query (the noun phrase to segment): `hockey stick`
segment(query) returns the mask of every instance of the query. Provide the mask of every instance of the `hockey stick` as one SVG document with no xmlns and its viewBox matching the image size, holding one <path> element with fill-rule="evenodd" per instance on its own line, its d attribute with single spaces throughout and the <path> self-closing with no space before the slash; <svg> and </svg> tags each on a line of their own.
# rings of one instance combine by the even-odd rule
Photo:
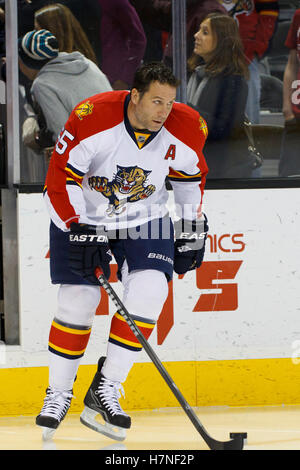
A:
<svg viewBox="0 0 300 470">
<path fill-rule="evenodd" d="M 231 440 L 227 441 L 220 441 L 216 440 L 210 436 L 199 420 L 197 416 L 180 391 L 157 356 L 156 354 L 135 323 L 133 319 L 105 277 L 100 268 L 96 268 L 95 274 L 98 279 L 100 284 L 105 290 L 117 308 L 118 313 L 124 318 L 131 330 L 144 348 L 144 349 L 175 396 L 183 409 L 210 449 L 211 450 L 242 450 L 244 445 L 244 440 L 247 436 L 247 433 L 230 433 Z"/>
</svg>

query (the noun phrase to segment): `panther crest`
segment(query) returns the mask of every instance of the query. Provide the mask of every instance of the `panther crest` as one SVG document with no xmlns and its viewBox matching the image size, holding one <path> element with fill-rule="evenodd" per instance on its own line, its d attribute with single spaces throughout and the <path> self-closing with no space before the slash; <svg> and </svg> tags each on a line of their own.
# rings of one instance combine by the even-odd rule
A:
<svg viewBox="0 0 300 470">
<path fill-rule="evenodd" d="M 117 171 L 111 182 L 105 177 L 97 176 L 93 176 L 88 179 L 88 183 L 91 189 L 101 193 L 105 197 L 108 199 L 109 205 L 108 203 L 107 215 L 111 217 L 120 214 L 126 210 L 126 203 L 131 202 L 136 202 L 148 198 L 156 189 L 154 185 L 146 185 L 147 178 L 151 172 L 143 169 L 137 166 L 125 167 L 117 165 Z"/>
</svg>

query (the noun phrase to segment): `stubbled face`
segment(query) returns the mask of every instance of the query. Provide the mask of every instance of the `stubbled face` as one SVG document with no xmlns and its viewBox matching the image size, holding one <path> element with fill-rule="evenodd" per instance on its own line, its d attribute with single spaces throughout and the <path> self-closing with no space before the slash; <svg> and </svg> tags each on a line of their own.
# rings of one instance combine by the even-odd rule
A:
<svg viewBox="0 0 300 470">
<path fill-rule="evenodd" d="M 214 50 L 216 46 L 216 39 L 211 27 L 211 20 L 206 18 L 201 24 L 198 32 L 194 36 L 195 39 L 194 52 L 205 60 L 205 58 L 209 56 Z"/>
<path fill-rule="evenodd" d="M 176 88 L 166 84 L 162 84 L 156 81 L 151 83 L 148 91 L 141 95 L 135 88 L 131 92 L 131 100 L 128 109 L 128 117 L 132 126 L 137 129 L 147 129 L 152 132 L 159 131 L 168 117 L 172 109 L 172 107 L 176 97 Z"/>
</svg>

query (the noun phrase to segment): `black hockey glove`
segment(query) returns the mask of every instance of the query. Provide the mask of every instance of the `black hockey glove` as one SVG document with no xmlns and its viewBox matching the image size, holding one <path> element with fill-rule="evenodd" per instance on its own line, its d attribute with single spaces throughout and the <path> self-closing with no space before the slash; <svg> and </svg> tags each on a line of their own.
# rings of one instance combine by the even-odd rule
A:
<svg viewBox="0 0 300 470">
<path fill-rule="evenodd" d="M 188 271 L 198 268 L 202 263 L 204 257 L 205 245 L 208 229 L 207 217 L 204 214 L 204 220 L 190 221 L 182 219 L 175 223 L 175 233 L 176 239 L 175 244 L 174 267 L 174 271 L 178 274 L 184 274 Z"/>
<path fill-rule="evenodd" d="M 108 280 L 110 276 L 110 269 L 109 264 L 112 259 L 110 248 L 108 242 L 108 238 L 104 230 L 93 225 L 72 222 L 70 226 L 69 241 L 69 266 L 72 272 L 84 278 L 84 279 L 92 284 L 99 285 L 99 283 L 94 273 L 95 267 L 100 267 Z"/>
</svg>

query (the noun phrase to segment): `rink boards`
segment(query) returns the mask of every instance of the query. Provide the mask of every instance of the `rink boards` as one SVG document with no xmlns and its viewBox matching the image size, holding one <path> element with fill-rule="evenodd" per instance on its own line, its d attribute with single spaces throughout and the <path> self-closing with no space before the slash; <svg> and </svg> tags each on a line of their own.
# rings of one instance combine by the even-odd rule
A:
<svg viewBox="0 0 300 470">
<path fill-rule="evenodd" d="M 149 341 L 191 405 L 246 405 L 299 404 L 300 309 L 299 268 L 300 241 L 299 236 L 299 212 L 300 192 L 296 189 L 256 189 L 252 190 L 207 190 L 205 196 L 205 210 L 209 218 L 210 229 L 205 259 L 201 268 L 182 277 L 175 276 L 169 287 L 169 295 L 156 328 Z M 49 328 L 56 309 L 57 287 L 50 285 L 48 248 L 48 218 L 41 194 L 20 194 L 18 198 L 19 230 L 20 307 L 20 346 L 6 346 L 0 343 L 0 380 L 3 385 L 0 390 L 0 415 L 33 413 L 39 409 L 47 383 L 47 347 Z M 178 404 L 144 351 L 139 363 L 135 365 L 126 383 L 126 398 L 122 404 L 126 409 L 159 408 Z M 98 357 L 105 354 L 111 318 L 115 310 L 104 294 L 95 319 L 92 334 L 74 388 L 73 410 L 82 410 L 82 399 L 94 373 Z M 111 283 L 118 294 L 122 296 L 122 287 L 116 280 L 116 266 L 112 265 Z M 170 192 L 170 211 L 174 210 Z"/>
</svg>

